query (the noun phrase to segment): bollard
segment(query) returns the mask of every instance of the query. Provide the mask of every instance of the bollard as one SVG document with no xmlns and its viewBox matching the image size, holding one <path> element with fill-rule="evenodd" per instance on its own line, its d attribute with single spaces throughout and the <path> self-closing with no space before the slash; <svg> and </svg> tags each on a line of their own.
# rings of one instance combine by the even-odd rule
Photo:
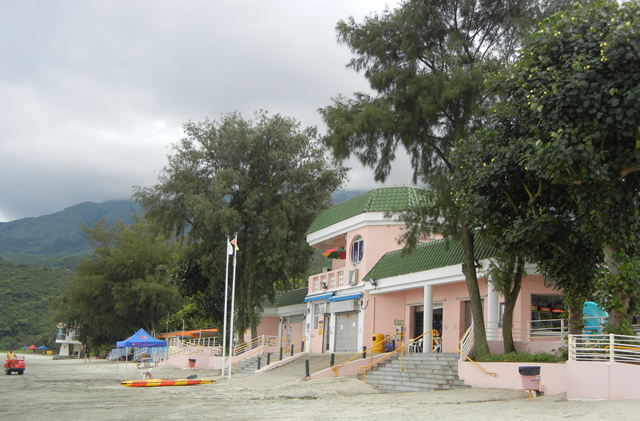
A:
<svg viewBox="0 0 640 421">
<path fill-rule="evenodd" d="M 363 351 L 362 358 L 365 359 L 366 357 L 366 346 L 363 346 Z"/>
<path fill-rule="evenodd" d="M 267 353 L 267 364 L 266 364 L 267 366 L 270 365 L 270 358 L 271 354 L 269 353 Z"/>
<path fill-rule="evenodd" d="M 396 347 L 395 346 L 395 339 L 394 339 L 391 341 L 392 345 L 392 351 L 395 351 Z"/>
<path fill-rule="evenodd" d="M 292 345 L 290 348 L 290 356 L 293 357 L 294 355 L 294 348 Z"/>
<path fill-rule="evenodd" d="M 330 363 L 330 367 L 333 367 L 335 364 L 335 354 L 333 353 L 331 354 Z"/>
<path fill-rule="evenodd" d="M 257 365 L 257 370 L 260 370 L 261 366 L 261 356 L 258 356 Z"/>
<path fill-rule="evenodd" d="M 306 374 L 306 378 L 308 378 L 310 377 L 310 373 L 309 360 L 305 360 L 305 366 Z"/>
<path fill-rule="evenodd" d="M 304 341 L 301 341 L 301 348 L 300 352 L 304 352 Z"/>
<path fill-rule="evenodd" d="M 283 347 L 280 347 L 279 352 L 279 361 L 282 361 L 283 357 Z"/>
</svg>

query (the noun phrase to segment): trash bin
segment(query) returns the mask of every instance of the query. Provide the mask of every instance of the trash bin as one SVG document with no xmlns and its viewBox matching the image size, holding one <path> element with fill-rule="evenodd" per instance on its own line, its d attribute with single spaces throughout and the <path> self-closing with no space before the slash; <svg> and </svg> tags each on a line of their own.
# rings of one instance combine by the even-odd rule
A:
<svg viewBox="0 0 640 421">
<path fill-rule="evenodd" d="M 540 366 L 524 366 L 519 368 L 519 374 L 521 375 L 522 381 L 523 389 L 529 391 L 529 397 L 531 401 L 532 396 L 531 391 L 533 390 L 537 391 L 540 390 Z"/>
<path fill-rule="evenodd" d="M 193 368 L 195 367 L 196 359 L 191 359 L 187 360 L 189 361 L 189 368 Z"/>
<path fill-rule="evenodd" d="M 380 353 L 385 351 L 385 345 L 382 341 L 384 340 L 384 334 L 374 333 L 372 339 L 372 343 L 373 347 L 372 352 L 376 353 Z"/>
</svg>

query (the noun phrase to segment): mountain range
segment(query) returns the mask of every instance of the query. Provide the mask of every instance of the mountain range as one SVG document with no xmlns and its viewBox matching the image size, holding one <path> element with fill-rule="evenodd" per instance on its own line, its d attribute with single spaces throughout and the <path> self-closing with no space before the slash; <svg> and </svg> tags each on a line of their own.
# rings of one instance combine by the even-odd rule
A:
<svg viewBox="0 0 640 421">
<path fill-rule="evenodd" d="M 78 260 L 92 252 L 83 235 L 82 224 L 90 227 L 101 218 L 105 218 L 110 224 L 119 219 L 128 224 L 132 220 L 132 215 L 140 210 L 140 206 L 137 202 L 129 200 L 109 201 L 101 203 L 86 202 L 75 205 L 53 214 L 0 223 L 0 256 L 5 260 L 16 263 L 31 263 L 43 266 L 55 266 L 69 268 L 73 267 Z"/>
</svg>

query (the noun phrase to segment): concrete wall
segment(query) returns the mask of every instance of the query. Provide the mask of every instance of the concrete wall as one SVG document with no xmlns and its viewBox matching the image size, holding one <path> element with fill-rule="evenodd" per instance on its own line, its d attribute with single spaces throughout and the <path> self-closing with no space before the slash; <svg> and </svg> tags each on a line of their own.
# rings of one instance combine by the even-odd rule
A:
<svg viewBox="0 0 640 421">
<path fill-rule="evenodd" d="M 640 399 L 640 367 L 632 364 L 583 361 L 572 361 L 562 364 L 526 363 L 478 363 L 486 372 L 496 372 L 496 377 L 484 373 L 471 362 L 459 362 L 458 366 L 459 376 L 468 385 L 478 388 L 495 388 L 522 389 L 522 379 L 517 369 L 522 366 L 540 366 L 540 385 L 545 394 L 554 395 L 566 392 L 568 399 L 599 399 L 609 400 Z"/>
<path fill-rule="evenodd" d="M 519 373 L 518 368 L 524 366 L 540 366 L 540 386 L 542 391 L 546 394 L 553 395 L 563 393 L 567 391 L 567 379 L 566 364 L 522 363 L 476 363 L 483 369 L 490 373 L 496 373 L 495 377 L 484 372 L 471 362 L 465 361 L 458 363 L 458 370 L 459 378 L 463 379 L 467 385 L 477 388 L 504 388 L 518 390 L 523 389 L 522 378 Z"/>
</svg>

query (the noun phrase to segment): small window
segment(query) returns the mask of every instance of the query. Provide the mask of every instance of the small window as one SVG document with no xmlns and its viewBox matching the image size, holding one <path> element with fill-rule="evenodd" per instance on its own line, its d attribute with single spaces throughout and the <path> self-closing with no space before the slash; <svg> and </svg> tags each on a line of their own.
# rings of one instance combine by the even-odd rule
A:
<svg viewBox="0 0 640 421">
<path fill-rule="evenodd" d="M 345 286 L 344 285 L 344 272 L 341 271 L 339 274 L 339 287 Z"/>
<path fill-rule="evenodd" d="M 314 306 L 314 329 L 318 329 L 319 323 L 319 317 L 325 313 L 326 307 L 326 303 L 316 303 Z"/>
<path fill-rule="evenodd" d="M 329 276 L 331 276 L 331 281 L 330 286 L 331 288 L 335 288 L 336 284 L 335 286 L 335 273 L 333 273 Z"/>
<path fill-rule="evenodd" d="M 352 245 L 351 252 L 351 258 L 354 265 L 358 264 L 362 261 L 363 255 L 364 244 L 363 240 L 361 236 L 357 236 L 354 240 Z"/>
<path fill-rule="evenodd" d="M 314 279 L 314 291 L 318 291 L 319 289 L 319 279 L 320 278 L 316 277 Z"/>
</svg>

